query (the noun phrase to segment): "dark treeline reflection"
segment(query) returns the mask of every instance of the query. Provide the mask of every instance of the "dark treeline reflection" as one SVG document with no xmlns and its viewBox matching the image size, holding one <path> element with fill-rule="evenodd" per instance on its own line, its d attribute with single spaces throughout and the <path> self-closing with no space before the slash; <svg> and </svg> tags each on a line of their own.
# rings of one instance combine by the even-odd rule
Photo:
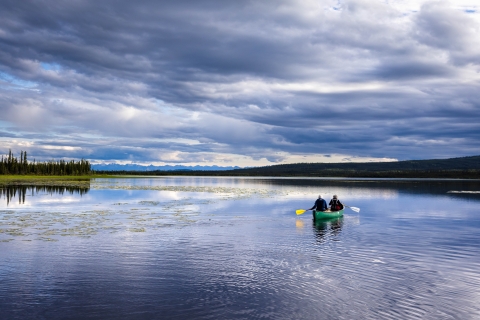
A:
<svg viewBox="0 0 480 320">
<path fill-rule="evenodd" d="M 416 194 L 421 194 L 444 195 L 450 191 L 480 191 L 480 180 L 463 180 L 409 179 L 318 179 L 279 179 L 266 178 L 251 180 L 255 183 L 276 186 L 319 187 L 319 189 L 327 187 L 336 187 L 362 189 L 379 190 L 393 190 L 401 193 Z M 460 196 L 480 199 L 480 194 L 449 194 L 453 196 Z"/>
<path fill-rule="evenodd" d="M 33 196 L 39 193 L 46 193 L 51 195 L 56 194 L 63 195 L 64 193 L 84 195 L 89 191 L 89 187 L 67 186 L 7 186 L 0 189 L 0 196 L 7 201 L 7 205 L 11 202 L 18 197 L 18 204 L 25 204 L 25 199 L 27 195 Z"/>
</svg>

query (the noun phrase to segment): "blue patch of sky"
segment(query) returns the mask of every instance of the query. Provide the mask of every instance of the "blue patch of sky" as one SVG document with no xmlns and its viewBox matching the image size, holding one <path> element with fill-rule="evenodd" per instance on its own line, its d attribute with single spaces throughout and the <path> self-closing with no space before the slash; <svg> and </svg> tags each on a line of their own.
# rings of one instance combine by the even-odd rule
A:
<svg viewBox="0 0 480 320">
<path fill-rule="evenodd" d="M 0 128 L 1 132 L 0 133 L 7 134 L 15 134 L 12 130 L 12 124 L 6 121 L 2 120 L 0 120 Z"/>
<path fill-rule="evenodd" d="M 179 113 L 183 114 L 185 113 L 186 114 L 187 112 L 174 107 L 175 106 L 170 105 L 166 103 L 162 100 L 158 99 L 154 99 L 155 103 L 158 108 L 158 110 L 162 112 L 163 114 L 172 115 L 179 114 Z"/>
<path fill-rule="evenodd" d="M 473 9 L 468 9 L 464 11 L 467 13 L 474 13 L 477 11 Z"/>
<path fill-rule="evenodd" d="M 2 80 L 11 84 L 17 86 L 24 88 L 32 88 L 37 86 L 38 85 L 34 82 L 20 79 L 16 77 L 4 72 L 0 72 L 0 80 Z"/>
<path fill-rule="evenodd" d="M 335 11 L 340 11 L 342 8 L 342 1 L 338 0 L 336 4 L 333 8 Z"/>
<path fill-rule="evenodd" d="M 334 5 L 330 7 L 325 7 L 325 11 L 326 10 L 341 11 L 342 9 L 342 2 L 341 0 L 337 0 L 335 5 Z"/>
<path fill-rule="evenodd" d="M 61 66 L 59 64 L 55 63 L 49 63 L 43 62 L 39 64 L 41 65 L 41 66 L 44 70 L 48 70 L 59 71 L 61 70 Z"/>
</svg>

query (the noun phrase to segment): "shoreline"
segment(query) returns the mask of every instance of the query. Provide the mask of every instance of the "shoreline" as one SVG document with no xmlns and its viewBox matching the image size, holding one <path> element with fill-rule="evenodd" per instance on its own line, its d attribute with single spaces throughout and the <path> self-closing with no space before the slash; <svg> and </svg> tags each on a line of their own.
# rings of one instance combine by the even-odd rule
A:
<svg viewBox="0 0 480 320">
<path fill-rule="evenodd" d="M 0 187 L 19 186 L 52 186 L 77 187 L 84 188 L 89 187 L 91 179 L 100 178 L 116 178 L 115 176 L 107 175 L 92 175 L 70 176 L 63 176 L 31 175 L 0 175 Z"/>
<path fill-rule="evenodd" d="M 327 176 L 301 176 L 257 175 L 229 175 L 187 174 L 186 172 L 182 174 L 167 172 L 161 174 L 143 173 L 141 174 L 99 174 L 72 176 L 22 175 L 0 175 L 0 186 L 44 185 L 62 185 L 78 183 L 84 185 L 94 179 L 118 179 L 127 178 L 132 179 L 178 177 L 215 178 L 265 179 L 286 180 L 309 180 L 332 181 L 349 181 L 353 182 L 384 181 L 398 182 L 431 181 L 480 181 L 480 178 L 474 177 L 470 178 L 460 177 L 456 178 L 448 177 L 383 177 Z"/>
</svg>

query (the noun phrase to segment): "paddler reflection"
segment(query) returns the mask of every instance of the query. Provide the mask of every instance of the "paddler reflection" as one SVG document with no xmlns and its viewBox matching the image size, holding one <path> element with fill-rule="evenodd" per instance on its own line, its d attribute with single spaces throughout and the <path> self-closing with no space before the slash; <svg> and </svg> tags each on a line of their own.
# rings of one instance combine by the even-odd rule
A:
<svg viewBox="0 0 480 320">
<path fill-rule="evenodd" d="M 315 237 L 317 242 L 323 243 L 329 240 L 335 240 L 340 234 L 342 230 L 343 224 L 343 217 L 338 217 L 340 218 L 336 218 L 325 220 L 318 220 L 313 222 L 313 228 Z"/>
<path fill-rule="evenodd" d="M 295 225 L 296 223 L 296 228 L 299 229 L 303 229 L 304 225 L 304 224 L 303 220 L 297 219 L 296 218 L 296 222 Z"/>
</svg>

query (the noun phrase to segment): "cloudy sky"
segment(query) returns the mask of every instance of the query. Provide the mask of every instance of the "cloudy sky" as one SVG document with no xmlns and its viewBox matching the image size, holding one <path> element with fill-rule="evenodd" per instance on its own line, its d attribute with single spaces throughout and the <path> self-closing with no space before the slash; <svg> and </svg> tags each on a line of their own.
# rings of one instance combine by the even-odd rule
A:
<svg viewBox="0 0 480 320">
<path fill-rule="evenodd" d="M 425 159 L 480 155 L 480 3 L 476 0 L 435 1 L 411 0 L 262 0 L 187 0 L 165 1 L 143 0 L 0 0 L 0 153 L 27 151 L 38 160 L 84 158 L 96 163 L 180 164 L 189 165 L 251 166 L 285 163 Z"/>
</svg>

